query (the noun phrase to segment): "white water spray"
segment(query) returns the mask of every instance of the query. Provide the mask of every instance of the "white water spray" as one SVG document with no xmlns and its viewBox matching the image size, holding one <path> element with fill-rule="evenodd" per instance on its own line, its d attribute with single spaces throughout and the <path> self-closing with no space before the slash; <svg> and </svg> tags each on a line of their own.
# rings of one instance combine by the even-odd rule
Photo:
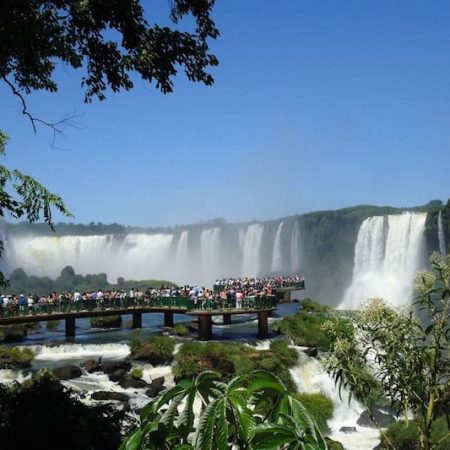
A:
<svg viewBox="0 0 450 450">
<path fill-rule="evenodd" d="M 283 268 L 282 250 L 281 239 L 284 222 L 280 222 L 277 229 L 273 246 L 272 257 L 271 271 L 275 273 L 282 272 Z"/>
</svg>

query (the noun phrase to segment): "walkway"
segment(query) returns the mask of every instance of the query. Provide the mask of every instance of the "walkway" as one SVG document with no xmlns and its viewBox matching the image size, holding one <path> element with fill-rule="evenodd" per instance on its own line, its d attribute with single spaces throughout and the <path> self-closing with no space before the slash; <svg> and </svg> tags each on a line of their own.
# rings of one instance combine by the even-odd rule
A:
<svg viewBox="0 0 450 450">
<path fill-rule="evenodd" d="M 223 304 L 213 300 L 204 302 L 203 308 L 196 308 L 193 301 L 189 298 L 181 297 L 161 297 L 146 299 L 133 299 L 129 298 L 109 300 L 102 303 L 91 301 L 68 302 L 63 300 L 58 305 L 37 305 L 30 308 L 26 306 L 21 307 L 17 305 L 4 307 L 0 310 L 0 325 L 10 325 L 44 321 L 65 320 L 65 329 L 66 337 L 74 337 L 76 329 L 76 319 L 92 317 L 132 314 L 132 328 L 142 328 L 142 313 L 164 313 L 164 327 L 174 327 L 173 314 L 186 314 L 197 318 L 199 323 L 198 333 L 199 339 L 206 340 L 212 338 L 212 315 L 223 315 L 223 324 L 231 324 L 231 315 L 246 314 L 258 314 L 258 337 L 264 339 L 268 337 L 268 323 L 267 319 L 270 312 L 276 309 L 276 299 L 272 297 L 256 297 L 246 299 L 241 308 L 236 308 L 234 301 L 227 301 Z"/>
</svg>

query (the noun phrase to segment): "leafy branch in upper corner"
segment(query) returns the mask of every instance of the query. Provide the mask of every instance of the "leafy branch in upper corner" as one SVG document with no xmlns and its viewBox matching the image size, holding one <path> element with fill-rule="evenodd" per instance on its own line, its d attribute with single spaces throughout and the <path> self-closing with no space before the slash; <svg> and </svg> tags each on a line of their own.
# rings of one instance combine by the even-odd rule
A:
<svg viewBox="0 0 450 450">
<path fill-rule="evenodd" d="M 52 215 L 52 208 L 56 208 L 59 212 L 68 217 L 72 217 L 72 215 L 65 205 L 61 197 L 51 192 L 35 179 L 28 175 L 24 174 L 17 170 L 11 170 L 0 164 L 0 217 L 10 216 L 15 219 L 24 218 L 30 222 L 35 222 L 43 218 L 46 223 L 53 229 Z M 8 138 L 4 133 L 0 131 L 0 155 L 4 155 Z M 4 286 L 6 282 L 4 274 L 0 272 L 0 285 Z M 3 250 L 3 242 L 0 240 L 0 258 Z"/>
<path fill-rule="evenodd" d="M 449 348 L 450 326 L 450 257 L 445 258 L 435 252 L 430 259 L 431 271 L 420 272 L 415 280 L 418 297 L 415 306 L 417 311 L 402 312 L 389 306 L 380 299 L 373 299 L 352 318 L 353 332 L 342 333 L 333 322 L 329 322 L 326 328 L 333 341 L 330 353 L 326 360 L 326 366 L 340 388 L 345 387 L 362 401 L 370 413 L 369 399 L 374 386 L 373 379 L 377 381 L 397 412 L 405 414 L 412 414 L 420 439 L 420 447 L 425 450 L 433 449 L 445 442 L 450 442 L 450 411 L 446 404 L 450 390 L 450 361 Z M 436 441 L 432 434 L 432 425 L 441 416 L 446 416 L 449 432 Z M 395 447 L 384 433 L 384 439 L 388 446 Z"/>
</svg>

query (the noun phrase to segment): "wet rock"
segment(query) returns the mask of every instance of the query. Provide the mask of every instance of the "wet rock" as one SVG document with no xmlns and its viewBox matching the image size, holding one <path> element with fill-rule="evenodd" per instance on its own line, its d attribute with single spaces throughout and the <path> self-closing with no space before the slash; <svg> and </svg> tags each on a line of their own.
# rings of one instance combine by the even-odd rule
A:
<svg viewBox="0 0 450 450">
<path fill-rule="evenodd" d="M 164 389 L 164 385 L 165 379 L 164 377 L 159 377 L 154 379 L 153 379 L 151 383 L 154 387 L 160 391 Z"/>
<path fill-rule="evenodd" d="M 131 364 L 128 360 L 124 360 L 122 361 L 102 361 L 101 364 L 101 370 L 106 373 L 108 374 L 120 369 L 124 369 L 127 373 L 131 368 Z"/>
<path fill-rule="evenodd" d="M 122 376 L 124 376 L 127 372 L 126 370 L 122 369 L 118 369 L 113 372 L 109 374 L 109 377 L 110 381 L 114 382 L 118 382 Z"/>
<path fill-rule="evenodd" d="M 128 394 L 118 392 L 108 391 L 97 391 L 92 394 L 91 398 L 94 400 L 103 401 L 119 401 L 124 403 L 128 402 L 129 398 Z"/>
<path fill-rule="evenodd" d="M 148 383 L 140 379 L 138 379 L 127 373 L 122 376 L 118 381 L 120 386 L 125 389 L 131 388 L 140 389 L 144 389 L 149 387 Z"/>
<path fill-rule="evenodd" d="M 309 347 L 303 350 L 303 352 L 307 355 L 311 357 L 317 357 L 318 353 L 318 349 L 315 347 Z"/>
<path fill-rule="evenodd" d="M 77 366 L 70 365 L 68 366 L 64 366 L 53 369 L 53 374 L 60 380 L 67 380 L 80 377 L 82 373 L 81 369 Z"/>
<path fill-rule="evenodd" d="M 147 396 L 152 398 L 155 397 L 164 389 L 164 385 L 165 379 L 164 377 L 159 377 L 152 380 L 152 381 L 145 393 Z"/>
<path fill-rule="evenodd" d="M 378 425 L 384 428 L 388 427 L 392 423 L 396 421 L 393 415 L 384 413 L 377 409 L 372 409 L 371 411 L 374 418 Z M 366 427 L 377 428 L 376 424 L 372 420 L 368 411 L 363 411 L 357 421 L 358 425 Z"/>
<path fill-rule="evenodd" d="M 10 326 L 0 326 L 0 341 L 10 342 L 14 342 L 24 340 L 27 335 L 27 327 L 24 325 L 14 325 Z"/>
<path fill-rule="evenodd" d="M 356 427 L 350 426 L 342 426 L 339 431 L 346 433 L 352 433 L 357 432 L 357 431 Z"/>
<path fill-rule="evenodd" d="M 88 373 L 92 373 L 97 372 L 102 370 L 101 363 L 101 359 L 96 360 L 92 359 L 90 359 L 85 361 L 84 361 L 82 365 Z"/>
</svg>

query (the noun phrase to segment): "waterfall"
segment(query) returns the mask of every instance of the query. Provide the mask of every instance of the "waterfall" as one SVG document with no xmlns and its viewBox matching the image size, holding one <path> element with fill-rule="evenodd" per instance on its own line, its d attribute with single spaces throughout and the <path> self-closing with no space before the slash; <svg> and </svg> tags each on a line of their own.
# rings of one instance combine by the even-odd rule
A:
<svg viewBox="0 0 450 450">
<path fill-rule="evenodd" d="M 122 276 L 128 279 L 145 279 L 154 278 L 169 279 L 173 273 L 170 266 L 167 262 L 170 252 L 173 234 L 141 234 L 128 234 L 123 237 L 117 237 L 109 235 L 47 237 L 43 236 L 35 237 L 15 237 L 10 243 L 10 253 L 9 257 L 11 267 L 22 267 L 30 275 L 57 277 L 64 266 L 69 265 L 73 267 L 77 273 L 84 274 L 105 272 L 113 283 L 117 277 Z"/>
<path fill-rule="evenodd" d="M 248 225 L 246 231 L 240 233 L 240 240 L 242 252 L 242 276 L 255 276 L 259 275 L 260 267 L 261 247 L 264 228 L 263 224 L 251 224 L 253 225 Z"/>
<path fill-rule="evenodd" d="M 301 241 L 300 234 L 300 230 L 298 222 L 296 221 L 293 226 L 291 237 L 290 247 L 291 265 L 291 274 L 299 274 L 300 270 L 300 257 L 299 246 Z"/>
<path fill-rule="evenodd" d="M 271 271 L 274 273 L 278 273 L 282 272 L 283 266 L 282 250 L 281 239 L 284 222 L 280 222 L 277 229 L 273 246 L 272 256 Z"/>
<path fill-rule="evenodd" d="M 441 255 L 446 256 L 446 251 L 445 238 L 443 229 L 442 218 L 442 211 L 440 210 L 438 214 L 438 229 L 439 249 Z"/>
<path fill-rule="evenodd" d="M 220 262 L 220 256 L 221 232 L 220 228 L 216 227 L 215 228 L 203 230 L 200 239 L 200 247 L 202 271 L 202 279 L 206 279 L 210 283 L 221 276 L 225 276 L 228 275 L 219 273 Z"/>
<path fill-rule="evenodd" d="M 369 298 L 380 297 L 395 306 L 410 306 L 413 293 L 413 282 L 416 272 L 420 267 L 422 261 L 424 248 L 424 234 L 426 213 L 405 213 L 400 215 L 394 215 L 371 217 L 364 220 L 360 227 L 355 248 L 353 276 L 351 284 L 347 290 L 339 307 L 343 309 L 356 309 Z"/>
</svg>

